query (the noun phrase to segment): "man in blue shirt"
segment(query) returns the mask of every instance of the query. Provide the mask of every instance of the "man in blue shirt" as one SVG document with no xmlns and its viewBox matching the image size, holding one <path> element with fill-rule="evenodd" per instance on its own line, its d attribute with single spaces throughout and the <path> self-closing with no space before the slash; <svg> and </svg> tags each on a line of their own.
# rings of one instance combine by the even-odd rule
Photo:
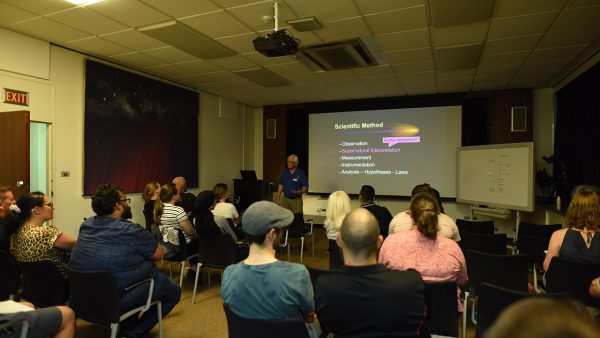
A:
<svg viewBox="0 0 600 338">
<path fill-rule="evenodd" d="M 291 210 L 294 213 L 303 213 L 303 207 L 302 194 L 308 192 L 308 181 L 306 175 L 298 166 L 299 161 L 297 155 L 292 154 L 287 157 L 287 170 L 283 171 L 280 177 L 280 181 L 277 192 L 276 203 L 284 208 Z"/>
<path fill-rule="evenodd" d="M 164 255 L 163 249 L 145 228 L 127 220 L 131 215 L 129 200 L 121 190 L 107 184 L 99 186 L 92 198 L 92 207 L 97 216 L 87 218 L 81 226 L 77 243 L 72 252 L 70 262 L 70 266 L 75 269 L 90 271 L 107 271 L 114 276 L 117 286 L 122 289 L 144 279 L 154 278 L 154 285 L 152 299 L 162 301 L 162 317 L 167 315 L 179 301 L 181 293 L 180 287 L 175 283 L 159 272 L 154 262 L 162 259 Z M 158 321 L 157 314 L 157 307 L 153 306 L 139 318 L 134 315 L 121 323 L 121 330 L 125 335 L 136 337 L 146 335 Z M 125 311 L 144 304 L 148 293 L 148 286 L 140 287 L 121 293 L 121 307 Z"/>
</svg>

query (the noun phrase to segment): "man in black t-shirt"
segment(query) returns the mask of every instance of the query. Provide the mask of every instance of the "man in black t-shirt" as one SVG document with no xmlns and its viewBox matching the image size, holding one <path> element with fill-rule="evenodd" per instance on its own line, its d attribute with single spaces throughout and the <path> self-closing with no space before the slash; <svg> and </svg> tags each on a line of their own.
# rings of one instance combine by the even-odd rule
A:
<svg viewBox="0 0 600 338">
<path fill-rule="evenodd" d="M 346 216 L 337 235 L 336 242 L 343 252 L 344 264 L 339 271 L 323 274 L 315 281 L 315 300 L 318 318 L 323 328 L 337 336 L 362 336 L 367 333 L 373 337 L 393 336 L 398 337 L 428 337 L 429 333 L 424 325 L 426 309 L 425 286 L 418 272 L 414 270 L 400 271 L 389 270 L 384 266 L 377 263 L 378 252 L 383 241 L 375 217 L 363 208 L 359 208 Z"/>
<path fill-rule="evenodd" d="M 375 194 L 375 190 L 372 186 L 368 185 L 363 185 L 359 193 L 359 200 L 361 207 L 367 209 L 374 215 L 377 220 L 380 229 L 380 233 L 384 239 L 388 236 L 389 225 L 393 217 L 390 212 L 386 207 L 380 206 L 374 203 Z"/>
</svg>

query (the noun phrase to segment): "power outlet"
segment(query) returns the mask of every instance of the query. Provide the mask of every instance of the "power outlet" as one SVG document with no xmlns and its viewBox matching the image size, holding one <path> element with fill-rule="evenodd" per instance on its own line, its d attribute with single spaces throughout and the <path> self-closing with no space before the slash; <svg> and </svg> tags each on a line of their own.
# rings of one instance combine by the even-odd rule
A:
<svg viewBox="0 0 600 338">
<path fill-rule="evenodd" d="M 61 171 L 60 174 L 61 177 L 70 177 L 70 171 Z"/>
</svg>

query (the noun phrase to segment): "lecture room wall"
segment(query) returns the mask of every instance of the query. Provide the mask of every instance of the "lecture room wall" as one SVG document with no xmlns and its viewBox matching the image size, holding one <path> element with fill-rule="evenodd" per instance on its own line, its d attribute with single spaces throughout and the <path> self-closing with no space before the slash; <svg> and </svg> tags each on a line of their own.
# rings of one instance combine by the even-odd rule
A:
<svg viewBox="0 0 600 338">
<path fill-rule="evenodd" d="M 86 56 L 45 42 L 0 29 L 0 42 L 3 46 L 3 51 L 0 55 L 0 87 L 29 91 L 31 120 L 49 124 L 49 175 L 55 209 L 54 224 L 65 232 L 76 235 L 83 218 L 92 215 L 89 197 L 82 197 L 83 168 L 84 62 Z M 255 135 L 262 135 L 262 110 L 241 104 L 234 105 L 233 111 L 227 111 L 219 116 L 219 97 L 201 92 L 200 97 L 199 132 L 199 188 L 189 190 L 194 193 L 211 188 L 215 182 L 232 183 L 240 168 L 255 168 L 262 172 L 262 141 L 260 136 L 255 143 Z M 143 204 L 139 194 L 131 194 L 135 222 L 143 222 L 142 210 Z M 24 107 L 0 103 L 0 111 L 23 110 Z M 70 171 L 70 177 L 60 177 L 60 171 Z M 123 142 L 127 141 L 127 135 L 123 135 Z"/>
</svg>

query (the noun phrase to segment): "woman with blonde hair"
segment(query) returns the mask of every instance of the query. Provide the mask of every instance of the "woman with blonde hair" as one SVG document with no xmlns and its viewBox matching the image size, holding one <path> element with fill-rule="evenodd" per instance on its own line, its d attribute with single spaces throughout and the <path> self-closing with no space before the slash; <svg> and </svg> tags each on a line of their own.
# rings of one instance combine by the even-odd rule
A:
<svg viewBox="0 0 600 338">
<path fill-rule="evenodd" d="M 144 206 L 143 213 L 145 218 L 146 224 L 146 229 L 151 232 L 151 226 L 153 222 L 154 205 L 159 196 L 161 186 L 160 186 L 159 182 L 153 181 L 147 184 L 143 193 L 142 194 L 142 198 L 144 201 Z"/>
<path fill-rule="evenodd" d="M 441 282 L 450 281 L 454 282 L 459 286 L 465 285 L 467 281 L 466 261 L 462 252 L 457 243 L 450 239 L 438 234 L 438 223 L 439 205 L 435 197 L 429 193 L 421 192 L 412 197 L 410 209 L 410 216 L 413 222 L 413 226 L 409 231 L 397 233 L 388 236 L 382 245 L 379 255 L 379 262 L 383 264 L 390 269 L 403 271 L 409 269 L 413 269 L 419 272 L 425 282 Z M 462 312 L 463 308 L 460 299 L 460 289 L 457 287 L 458 311 Z"/>
<path fill-rule="evenodd" d="M 165 256 L 172 255 L 171 251 L 180 245 L 176 228 L 182 228 L 188 249 L 188 253 L 197 250 L 196 241 L 191 240 L 197 236 L 196 231 L 183 208 L 175 205 L 176 201 L 181 197 L 175 184 L 171 183 L 162 186 L 160 190 L 159 197 L 155 202 L 154 215 L 154 221 L 158 226 L 163 237 L 163 241 L 165 245 Z"/>
<path fill-rule="evenodd" d="M 339 190 L 329 195 L 326 213 L 326 219 L 324 223 L 329 244 L 329 266 L 330 270 L 338 269 L 343 263 L 341 252 L 337 246 L 336 240 L 336 234 L 339 230 L 344 219 L 351 211 L 350 200 L 348 194 L 343 191 Z"/>
<path fill-rule="evenodd" d="M 214 186 L 212 191 L 215 196 L 215 202 L 212 209 L 212 213 L 216 216 L 220 216 L 226 218 L 232 219 L 235 224 L 240 224 L 240 217 L 235 206 L 231 203 L 227 202 L 230 196 L 227 184 L 223 183 L 219 183 Z"/>
<path fill-rule="evenodd" d="M 567 210 L 566 217 L 566 228 L 555 231 L 552 235 L 549 244 L 546 257 L 543 264 L 544 270 L 548 271 L 552 258 L 556 256 L 564 257 L 575 262 L 596 264 L 600 264 L 600 196 L 592 191 L 578 191 L 573 197 Z"/>
</svg>

